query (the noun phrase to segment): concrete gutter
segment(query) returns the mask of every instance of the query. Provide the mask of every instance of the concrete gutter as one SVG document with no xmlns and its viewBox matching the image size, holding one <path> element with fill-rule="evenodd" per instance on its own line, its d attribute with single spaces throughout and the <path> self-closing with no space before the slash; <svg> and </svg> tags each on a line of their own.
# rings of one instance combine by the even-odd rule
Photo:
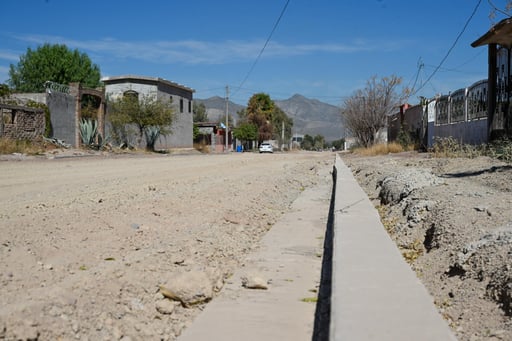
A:
<svg viewBox="0 0 512 341">
<path fill-rule="evenodd" d="M 315 299 L 322 266 L 322 246 L 330 200 L 331 183 L 321 181 L 318 185 L 306 189 L 292 204 L 291 211 L 284 215 L 262 239 L 257 248 L 248 256 L 243 267 L 237 270 L 226 284 L 220 295 L 213 300 L 177 340 L 181 341 L 226 340 L 260 341 L 261 340 L 289 341 L 311 340 L 315 322 Z M 268 290 L 254 290 L 242 288 L 241 278 L 254 271 L 263 278 L 269 281 Z"/>
<path fill-rule="evenodd" d="M 333 171 L 333 187 L 319 185 L 305 191 L 293 204 L 291 212 L 284 215 L 264 237 L 260 245 L 247 259 L 243 268 L 237 270 L 220 295 L 213 300 L 179 338 L 180 341 L 225 340 L 302 340 L 325 341 L 351 340 L 364 341 L 431 341 L 456 340 L 447 323 L 439 314 L 430 295 L 406 262 L 380 222 L 379 215 L 342 160 L 337 155 Z M 256 268 L 263 277 L 271 280 L 268 290 L 250 290 L 242 288 L 239 278 Z M 311 291 L 320 283 L 317 304 L 304 302 L 302 299 L 316 295 Z M 321 235 L 325 235 L 322 261 L 318 256 L 322 248 Z"/>
<path fill-rule="evenodd" d="M 381 223 L 378 213 L 349 170 L 338 155 L 335 162 L 336 181 L 333 225 L 332 278 L 329 330 L 329 340 L 356 340 L 361 341 L 370 340 L 389 341 L 430 340 L 456 340 L 447 323 L 440 315 L 433 302 L 432 298 L 410 267 L 404 260 L 395 244 L 388 235 Z"/>
</svg>

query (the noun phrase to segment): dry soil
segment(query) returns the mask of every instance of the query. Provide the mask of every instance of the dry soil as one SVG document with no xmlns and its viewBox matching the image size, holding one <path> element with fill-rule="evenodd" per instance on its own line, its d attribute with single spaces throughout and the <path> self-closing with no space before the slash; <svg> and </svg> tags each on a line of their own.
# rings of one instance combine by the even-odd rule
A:
<svg viewBox="0 0 512 341">
<path fill-rule="evenodd" d="M 333 165 L 333 153 L 297 153 L 265 155 L 250 153 L 234 153 L 227 155 L 91 155 L 83 152 L 56 154 L 46 157 L 0 156 L 0 340 L 175 340 L 207 303 L 184 307 L 180 304 L 162 309 L 162 295 L 158 287 L 174 274 L 200 269 L 217 287 L 232 274 L 265 233 L 305 188 L 326 179 L 318 175 Z M 460 340 L 512 340 L 512 278 L 510 258 L 512 254 L 512 166 L 488 158 L 464 159 L 433 158 L 427 154 L 408 153 L 374 157 L 342 156 L 380 212 L 383 224 L 434 298 L 437 306 Z"/>
<path fill-rule="evenodd" d="M 207 274 L 215 290 L 239 267 L 248 253 L 281 215 L 290 209 L 290 205 L 307 187 L 326 179 L 318 177 L 319 171 L 332 168 L 334 153 L 294 153 L 280 154 L 235 153 L 219 155 L 138 155 L 90 154 L 82 152 L 56 153 L 46 157 L 2 156 L 0 160 L 0 340 L 175 340 L 207 303 L 185 307 L 181 304 L 167 306 L 158 287 L 175 274 L 191 271 Z"/>
</svg>

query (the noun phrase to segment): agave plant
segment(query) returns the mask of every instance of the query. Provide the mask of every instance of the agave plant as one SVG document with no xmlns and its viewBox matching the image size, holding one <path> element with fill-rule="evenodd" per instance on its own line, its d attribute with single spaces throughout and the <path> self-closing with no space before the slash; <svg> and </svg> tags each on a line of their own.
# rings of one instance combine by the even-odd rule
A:
<svg viewBox="0 0 512 341">
<path fill-rule="evenodd" d="M 96 120 L 86 119 L 82 119 L 80 123 L 80 133 L 83 145 L 90 146 L 94 145 L 95 140 L 97 133 L 97 128 L 98 128 Z"/>
<path fill-rule="evenodd" d="M 146 149 L 154 151 L 155 144 L 157 140 L 161 134 L 161 128 L 158 126 L 149 126 L 145 128 L 146 145 Z"/>
</svg>

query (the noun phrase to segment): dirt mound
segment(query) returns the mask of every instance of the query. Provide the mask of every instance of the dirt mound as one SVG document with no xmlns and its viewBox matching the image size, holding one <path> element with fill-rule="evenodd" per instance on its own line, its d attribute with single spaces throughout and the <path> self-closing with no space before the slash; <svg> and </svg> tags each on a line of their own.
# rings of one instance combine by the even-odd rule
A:
<svg viewBox="0 0 512 341">
<path fill-rule="evenodd" d="M 512 169 L 509 165 L 486 157 L 467 159 L 430 158 L 428 154 L 405 153 L 394 155 L 372 157 L 344 156 L 345 163 L 349 166 L 380 212 L 383 224 L 417 274 L 433 297 L 437 306 L 460 340 L 512 340 L 512 277 L 510 259 L 512 252 L 512 195 L 511 191 Z"/>
</svg>

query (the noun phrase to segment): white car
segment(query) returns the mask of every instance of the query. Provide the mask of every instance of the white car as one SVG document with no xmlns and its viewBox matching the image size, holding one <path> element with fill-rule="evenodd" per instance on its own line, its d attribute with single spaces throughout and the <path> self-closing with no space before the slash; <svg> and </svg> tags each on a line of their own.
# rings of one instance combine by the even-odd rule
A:
<svg viewBox="0 0 512 341">
<path fill-rule="evenodd" d="M 259 147 L 259 153 L 273 153 L 273 146 L 269 143 L 261 143 Z"/>
</svg>

